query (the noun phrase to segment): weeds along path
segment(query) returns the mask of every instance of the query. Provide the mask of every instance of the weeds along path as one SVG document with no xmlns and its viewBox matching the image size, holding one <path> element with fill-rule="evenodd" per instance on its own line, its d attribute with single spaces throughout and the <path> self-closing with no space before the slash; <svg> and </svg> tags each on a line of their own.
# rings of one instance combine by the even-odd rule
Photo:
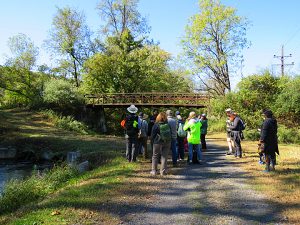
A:
<svg viewBox="0 0 300 225">
<path fill-rule="evenodd" d="M 161 188 L 155 202 L 152 202 L 141 209 L 137 209 L 124 224 L 221 224 L 281 224 L 280 218 L 278 218 L 280 211 L 274 202 L 268 200 L 262 193 L 252 190 L 248 183 L 252 175 L 244 172 L 238 167 L 239 159 L 233 159 L 233 156 L 225 156 L 225 149 L 215 146 L 210 143 L 210 149 L 204 155 L 206 162 L 202 165 L 189 165 L 177 171 L 177 174 L 169 175 L 164 178 L 155 178 L 164 183 L 164 187 Z"/>
</svg>

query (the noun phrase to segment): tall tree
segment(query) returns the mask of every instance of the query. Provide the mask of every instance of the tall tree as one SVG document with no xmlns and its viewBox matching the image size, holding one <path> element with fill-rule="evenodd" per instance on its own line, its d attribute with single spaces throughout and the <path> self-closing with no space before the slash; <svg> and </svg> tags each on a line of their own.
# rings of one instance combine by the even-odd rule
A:
<svg viewBox="0 0 300 225">
<path fill-rule="evenodd" d="M 85 18 L 84 14 L 77 11 L 68 7 L 62 9 L 58 8 L 57 14 L 53 17 L 52 28 L 50 31 L 50 39 L 46 41 L 47 46 L 55 53 L 65 58 L 60 59 L 60 67 L 73 77 L 75 81 L 77 88 L 80 83 L 80 71 L 85 60 L 91 56 L 92 52 L 92 47 L 94 47 L 91 40 L 91 33 L 85 22 Z"/>
<path fill-rule="evenodd" d="M 249 23 L 246 19 L 236 15 L 236 9 L 222 5 L 219 0 L 199 0 L 200 12 L 192 17 L 186 29 L 186 35 L 183 40 L 183 44 L 186 55 L 193 63 L 194 71 L 206 87 L 212 94 L 221 95 L 225 95 L 226 92 L 231 90 L 230 73 L 233 72 L 238 63 L 242 59 L 241 50 L 248 45 L 245 35 Z"/>
<path fill-rule="evenodd" d="M 150 29 L 147 23 L 145 18 L 141 16 L 137 9 L 138 0 L 101 0 L 97 8 L 99 9 L 100 15 L 106 23 L 104 26 L 104 32 L 110 36 L 121 36 L 124 31 L 129 30 L 135 38 L 139 36 L 143 36 L 148 33 Z"/>
<path fill-rule="evenodd" d="M 8 58 L 6 65 L 24 69 L 31 70 L 36 64 L 37 59 L 39 52 L 38 48 L 34 45 L 33 41 L 27 36 L 24 34 L 19 34 L 9 38 L 8 42 L 8 46 L 11 52 L 12 56 L 12 57 Z"/>
<path fill-rule="evenodd" d="M 34 103 L 40 99 L 43 80 L 47 78 L 41 73 L 32 72 L 32 70 L 36 65 L 38 54 L 38 48 L 34 44 L 32 40 L 24 34 L 19 34 L 9 38 L 8 43 L 11 53 L 11 57 L 7 59 L 5 66 L 0 66 L 0 88 L 3 94 L 4 101 L 9 102 L 13 101 L 19 104 L 28 105 Z"/>
<path fill-rule="evenodd" d="M 117 92 L 124 93 L 140 92 L 161 91 L 171 92 L 180 90 L 185 91 L 189 89 L 188 81 L 187 81 L 179 70 L 175 72 L 171 71 L 168 65 L 170 59 L 170 54 L 164 51 L 155 45 L 148 45 L 142 46 L 141 43 L 134 40 L 130 32 L 126 29 L 121 36 L 121 38 L 113 37 L 107 39 L 106 48 L 105 52 L 96 54 L 85 63 L 85 68 L 87 72 L 84 76 L 83 88 L 85 93 L 104 93 L 109 92 L 113 93 Z"/>
</svg>

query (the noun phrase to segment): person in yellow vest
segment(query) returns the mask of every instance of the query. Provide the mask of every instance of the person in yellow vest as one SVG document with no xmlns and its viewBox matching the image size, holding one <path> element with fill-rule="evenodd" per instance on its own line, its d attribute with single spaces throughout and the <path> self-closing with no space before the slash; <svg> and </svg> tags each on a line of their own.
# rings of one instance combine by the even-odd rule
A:
<svg viewBox="0 0 300 225">
<path fill-rule="evenodd" d="M 189 153 L 189 161 L 187 162 L 192 163 L 193 161 L 193 151 L 195 150 L 197 153 L 197 162 L 201 164 L 202 156 L 200 141 L 201 127 L 202 125 L 197 116 L 195 112 L 191 112 L 190 111 L 189 116 L 186 121 L 183 129 L 188 132 L 187 136 Z"/>
</svg>

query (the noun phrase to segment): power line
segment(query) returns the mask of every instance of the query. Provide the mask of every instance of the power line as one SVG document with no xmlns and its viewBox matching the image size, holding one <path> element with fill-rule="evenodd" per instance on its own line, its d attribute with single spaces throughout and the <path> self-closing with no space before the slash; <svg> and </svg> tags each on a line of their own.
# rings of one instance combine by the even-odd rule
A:
<svg viewBox="0 0 300 225">
<path fill-rule="evenodd" d="M 290 37 L 288 40 L 285 44 L 286 45 L 293 39 L 300 30 L 300 26 Z"/>
<path fill-rule="evenodd" d="M 274 55 L 274 58 L 280 58 L 281 62 L 281 64 L 273 64 L 276 65 L 280 65 L 281 67 L 281 76 L 284 76 L 284 66 L 287 66 L 294 65 L 294 62 L 293 62 L 290 64 L 285 64 L 284 62 L 284 58 L 288 57 L 292 57 L 292 54 L 290 54 L 286 56 L 284 54 L 284 45 L 282 45 L 281 54 L 281 56 Z"/>
</svg>

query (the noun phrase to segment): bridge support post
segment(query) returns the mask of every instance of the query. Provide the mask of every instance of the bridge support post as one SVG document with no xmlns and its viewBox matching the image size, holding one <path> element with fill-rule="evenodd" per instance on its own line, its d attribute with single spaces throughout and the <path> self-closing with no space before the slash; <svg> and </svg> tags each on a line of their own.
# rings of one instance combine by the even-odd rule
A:
<svg viewBox="0 0 300 225">
<path fill-rule="evenodd" d="M 105 116 L 105 112 L 103 107 L 100 107 L 97 111 L 98 116 L 97 120 L 98 128 L 101 133 L 105 133 L 107 132 L 106 121 Z"/>
<path fill-rule="evenodd" d="M 89 108 L 85 108 L 85 120 L 90 124 L 92 128 L 102 133 L 106 133 L 107 131 L 106 121 L 105 116 L 105 112 L 103 107 L 87 107 Z"/>
</svg>

